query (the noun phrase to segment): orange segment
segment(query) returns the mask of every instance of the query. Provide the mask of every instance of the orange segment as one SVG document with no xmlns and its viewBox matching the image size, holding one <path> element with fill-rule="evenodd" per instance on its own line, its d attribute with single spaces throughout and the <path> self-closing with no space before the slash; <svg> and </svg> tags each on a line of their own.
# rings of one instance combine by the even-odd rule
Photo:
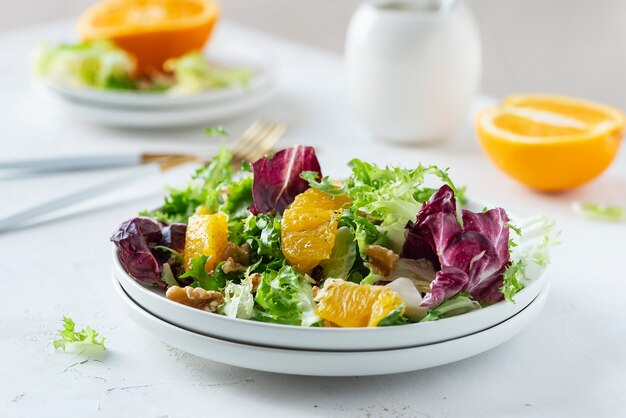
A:
<svg viewBox="0 0 626 418">
<path fill-rule="evenodd" d="M 385 286 L 361 285 L 338 279 L 327 279 L 315 298 L 317 303 L 316 314 L 322 319 L 342 327 L 376 327 L 378 323 L 392 312 L 404 304 L 403 300 L 396 292 Z"/>
<path fill-rule="evenodd" d="M 228 217 L 221 212 L 216 214 L 194 214 L 189 219 L 186 234 L 186 239 L 183 257 L 186 270 L 192 266 L 192 260 L 200 255 L 204 255 L 210 257 L 207 261 L 206 266 L 207 273 L 213 271 L 216 265 L 221 261 L 224 250 L 228 243 Z"/>
<path fill-rule="evenodd" d="M 625 124 L 624 115 L 618 110 L 602 104 L 559 96 L 533 95 L 518 95 L 505 99 L 500 106 L 487 109 L 477 115 L 476 129 L 479 142 L 486 153 L 497 166 L 512 177 L 533 188 L 545 191 L 558 191 L 574 188 L 591 180 L 603 172 L 615 158 L 620 146 Z"/>
<path fill-rule="evenodd" d="M 163 63 L 169 59 L 179 57 L 191 51 L 202 49 L 208 39 L 219 16 L 220 10 L 219 6 L 214 0 L 105 0 L 89 8 L 80 18 L 78 24 L 79 35 L 85 40 L 108 39 L 136 57 L 139 73 L 146 74 L 156 71 L 163 71 Z"/>
<path fill-rule="evenodd" d="M 350 199 L 346 196 L 339 196 L 334 198 L 316 189 L 309 189 L 296 197 L 293 203 L 284 211 L 281 226 L 281 249 L 287 260 L 300 272 L 308 272 L 321 261 L 329 258 L 334 245 L 338 222 L 341 215 L 341 209 Z"/>
</svg>

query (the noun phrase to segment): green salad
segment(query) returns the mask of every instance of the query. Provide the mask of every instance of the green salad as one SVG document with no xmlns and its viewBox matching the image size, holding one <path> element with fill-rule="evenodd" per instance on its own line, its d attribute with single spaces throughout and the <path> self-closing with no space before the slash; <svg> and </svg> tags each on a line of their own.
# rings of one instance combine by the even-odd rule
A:
<svg viewBox="0 0 626 418">
<path fill-rule="evenodd" d="M 445 169 L 421 164 L 411 168 L 383 167 L 354 158 L 348 164 L 351 174 L 341 182 L 323 176 L 314 148 L 297 145 L 233 170 L 232 155 L 224 146 L 213 161 L 197 170 L 186 187 L 170 190 L 160 208 L 145 212 L 122 223 L 110 238 L 118 248 L 119 261 L 128 274 L 141 284 L 164 290 L 167 300 L 233 318 L 299 326 L 346 327 L 391 326 L 438 320 L 483 308 L 495 303 L 514 303 L 515 295 L 549 263 L 548 249 L 557 242 L 553 222 L 543 217 L 512 221 L 502 207 L 488 208 L 475 212 L 468 209 L 464 191 L 453 183 Z"/>
<path fill-rule="evenodd" d="M 81 86 L 104 90 L 165 92 L 185 94 L 197 93 L 207 90 L 236 86 L 247 87 L 252 77 L 252 71 L 246 68 L 226 68 L 212 64 L 198 51 L 188 53 L 178 58 L 168 60 L 164 65 L 165 72 L 154 73 L 148 76 L 136 76 L 136 65 L 133 57 L 109 41 L 99 40 L 72 44 L 49 45 L 45 44 L 38 47 L 33 56 L 33 70 L 38 77 L 65 85 Z"/>
</svg>

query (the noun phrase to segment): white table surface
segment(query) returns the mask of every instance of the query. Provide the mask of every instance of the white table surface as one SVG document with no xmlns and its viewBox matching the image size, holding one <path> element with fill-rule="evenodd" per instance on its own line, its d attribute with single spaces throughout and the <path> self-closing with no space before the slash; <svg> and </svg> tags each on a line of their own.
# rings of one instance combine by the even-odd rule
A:
<svg viewBox="0 0 626 418">
<path fill-rule="evenodd" d="M 623 152 L 609 171 L 597 181 L 574 192 L 555 195 L 536 194 L 516 184 L 493 167 L 475 146 L 471 132 L 453 146 L 416 148 L 394 146 L 375 141 L 357 121 L 349 105 L 340 57 L 222 24 L 214 42 L 250 42 L 274 54 L 278 70 L 278 92 L 274 101 L 258 113 L 223 124 L 234 136 L 259 117 L 286 122 L 291 129 L 282 144 L 315 144 L 325 173 L 336 176 L 346 175 L 345 163 L 353 156 L 378 162 L 411 165 L 419 161 L 449 166 L 456 183 L 467 184 L 472 195 L 493 202 L 523 216 L 541 212 L 557 218 L 563 244 L 554 251 L 551 271 L 552 293 L 539 319 L 514 339 L 486 353 L 456 363 L 422 371 L 381 377 L 325 378 L 286 376 L 236 368 L 204 360 L 166 346 L 134 324 L 121 312 L 110 282 L 110 245 L 107 238 L 121 220 L 159 204 L 162 185 L 182 183 L 189 169 L 129 186 L 64 219 L 0 235 L 0 247 L 3 290 L 0 295 L 0 416 L 86 417 L 91 416 L 140 417 L 240 416 L 245 417 L 361 417 L 532 416 L 553 417 L 626 416 L 626 274 L 624 270 L 626 225 L 597 224 L 576 218 L 569 209 L 573 200 L 626 204 L 626 159 Z M 164 150 L 196 151 L 215 148 L 215 142 L 205 138 L 200 129 L 145 131 L 126 131 L 83 125 L 58 115 L 29 91 L 28 53 L 39 40 L 72 39 L 70 22 L 52 24 L 0 36 L 0 159 L 51 155 Z M 0 180 L 0 213 L 4 214 L 50 197 L 88 185 L 113 174 L 104 172 Z M 90 361 L 54 350 L 51 343 L 63 315 L 71 315 L 80 327 L 89 324 L 107 336 L 108 355 L 101 361 Z"/>
</svg>

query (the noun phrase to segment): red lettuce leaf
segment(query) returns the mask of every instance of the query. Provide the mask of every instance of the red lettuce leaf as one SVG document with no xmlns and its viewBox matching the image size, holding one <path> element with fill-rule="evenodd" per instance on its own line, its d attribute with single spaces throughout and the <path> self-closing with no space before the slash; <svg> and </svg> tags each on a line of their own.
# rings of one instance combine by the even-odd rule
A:
<svg viewBox="0 0 626 418">
<path fill-rule="evenodd" d="M 163 237 L 162 229 L 163 225 L 159 222 L 153 219 L 146 217 L 136 217 L 122 223 L 111 237 L 111 241 L 117 246 L 120 262 L 128 273 L 139 282 L 154 285 L 161 288 L 165 288 L 165 283 L 161 281 L 162 265 L 156 258 L 151 251 L 151 247 L 159 244 Z"/>
<path fill-rule="evenodd" d="M 400 254 L 402 258 L 419 259 L 425 258 L 431 262 L 436 270 L 442 269 L 437 248 L 444 248 L 447 241 L 450 237 L 461 230 L 460 226 L 456 218 L 456 203 L 453 190 L 448 185 L 444 185 L 438 191 L 433 194 L 428 202 L 424 203 L 418 214 L 415 222 L 409 221 L 406 227 L 409 231 L 406 237 L 406 241 Z"/>
<path fill-rule="evenodd" d="M 282 213 L 297 196 L 309 188 L 309 183 L 299 176 L 304 171 L 318 172 L 318 178 L 322 178 L 321 169 L 313 147 L 303 146 L 296 146 L 278 152 L 272 156 L 262 158 L 252 164 L 253 176 L 253 183 L 252 190 L 253 202 L 249 209 L 253 214 L 266 213 Z"/>
<path fill-rule="evenodd" d="M 431 284 L 431 291 L 424 298 L 422 306 L 432 308 L 461 292 L 469 292 L 474 299 L 481 302 L 496 302 L 504 298 L 500 290 L 503 278 L 502 274 L 509 262 L 508 242 L 509 238 L 508 218 L 504 209 L 498 208 L 482 213 L 476 213 L 466 210 L 462 212 L 463 227 L 456 218 L 456 205 L 453 192 L 447 185 L 441 187 L 422 208 L 418 214 L 416 222 L 409 222 L 407 238 L 402 251 L 402 257 L 417 259 L 429 259 L 438 271 L 435 279 Z"/>
</svg>

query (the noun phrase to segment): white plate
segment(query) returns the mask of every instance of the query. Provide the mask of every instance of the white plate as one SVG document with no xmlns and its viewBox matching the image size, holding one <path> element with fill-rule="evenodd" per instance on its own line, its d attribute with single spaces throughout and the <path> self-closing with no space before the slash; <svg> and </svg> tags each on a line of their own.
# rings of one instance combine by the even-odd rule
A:
<svg viewBox="0 0 626 418">
<path fill-rule="evenodd" d="M 124 291 L 114 277 L 114 285 L 124 309 L 131 318 L 141 327 L 169 345 L 200 357 L 239 367 L 271 372 L 300 375 L 333 376 L 379 375 L 412 371 L 442 365 L 470 357 L 490 349 L 508 340 L 520 332 L 535 319 L 543 307 L 548 296 L 549 286 L 545 288 L 533 302 L 514 316 L 494 327 L 468 336 L 436 344 L 394 350 L 355 352 L 331 352 L 279 349 L 240 344 L 209 337 L 180 328 L 149 314 L 133 301 Z"/>
<path fill-rule="evenodd" d="M 437 321 L 399 326 L 374 328 L 311 328 L 267 323 L 231 318 L 188 307 L 165 298 L 163 291 L 140 284 L 126 273 L 119 260 L 115 246 L 113 252 L 113 275 L 132 298 L 143 308 L 152 314 L 169 322 L 188 330 L 222 339 L 261 346 L 332 351 L 356 351 L 393 349 L 418 346 L 440 342 L 469 335 L 484 330 L 510 318 L 526 307 L 539 293 L 545 286 L 548 280 L 545 272 L 532 282 L 515 296 L 515 304 L 504 301 L 482 309 L 462 315 Z"/>
<path fill-rule="evenodd" d="M 127 108 L 117 107 L 92 106 L 81 101 L 72 100 L 51 94 L 47 91 L 43 91 L 59 113 L 84 122 L 100 125 L 119 127 L 142 128 L 160 128 L 203 125 L 219 122 L 244 114 L 265 104 L 271 97 L 273 93 L 273 88 L 271 84 L 264 88 L 237 98 L 216 102 L 198 103 L 191 106 L 182 106 L 178 107 L 131 110 Z"/>
<path fill-rule="evenodd" d="M 217 44 L 212 46 L 206 56 L 210 61 L 226 67 L 235 68 L 247 68 L 251 70 L 252 76 L 250 83 L 246 88 L 236 87 L 216 89 L 194 94 L 177 94 L 146 92 L 134 92 L 102 90 L 43 80 L 39 85 L 52 96 L 60 100 L 83 104 L 89 106 L 108 107 L 138 110 L 176 108 L 212 104 L 239 99 L 254 94 L 259 91 L 268 89 L 273 83 L 273 67 L 269 55 L 260 50 L 238 44 L 222 45 Z"/>
</svg>

